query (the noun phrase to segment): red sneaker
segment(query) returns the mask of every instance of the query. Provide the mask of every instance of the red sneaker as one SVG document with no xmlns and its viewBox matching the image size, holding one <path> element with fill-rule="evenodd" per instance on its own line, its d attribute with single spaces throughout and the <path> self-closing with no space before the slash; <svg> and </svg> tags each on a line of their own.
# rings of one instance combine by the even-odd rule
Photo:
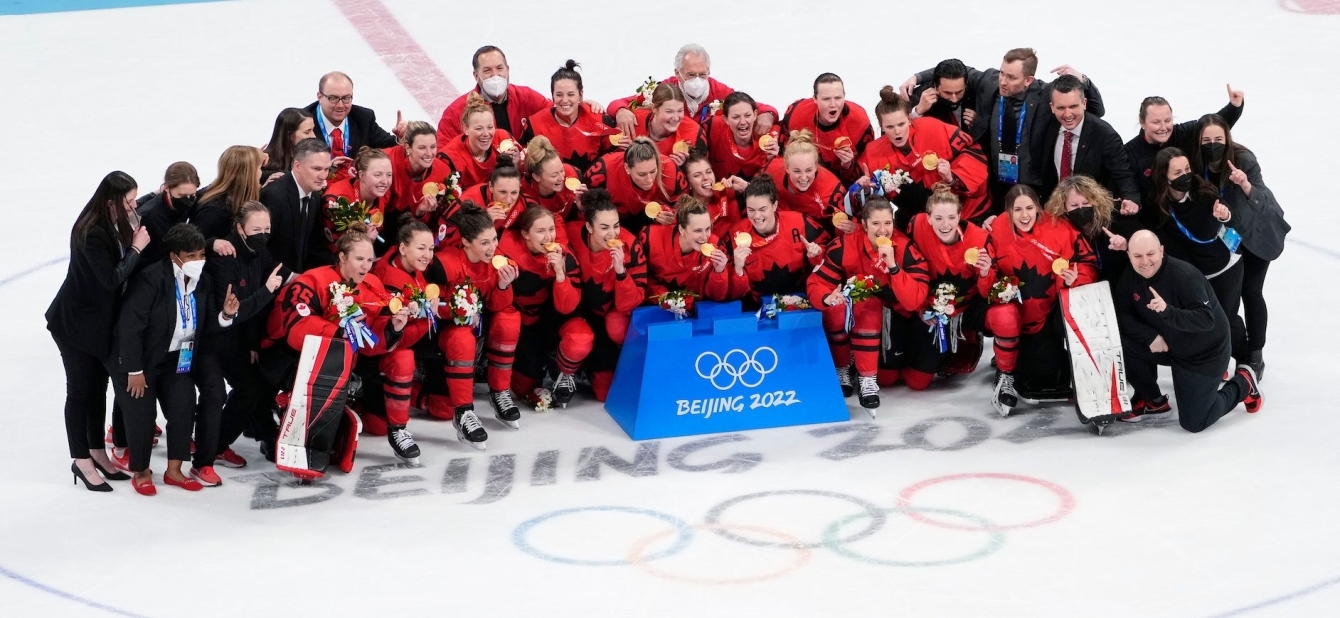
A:
<svg viewBox="0 0 1340 618">
<path fill-rule="evenodd" d="M 1258 379 L 1254 370 L 1247 364 L 1238 365 L 1236 375 L 1238 377 L 1242 377 L 1246 383 L 1246 393 L 1243 400 L 1247 412 L 1251 413 L 1255 413 L 1259 411 L 1263 405 L 1264 399 L 1262 394 L 1259 389 Z"/>
<path fill-rule="evenodd" d="M 1140 422 L 1143 416 L 1148 415 L 1163 414 L 1171 411 L 1171 406 L 1169 401 L 1166 396 L 1161 394 L 1157 397 L 1148 401 L 1140 399 L 1133 401 L 1132 407 L 1132 411 L 1118 420 L 1123 422 Z"/>
<path fill-rule="evenodd" d="M 156 487 L 151 476 L 149 479 L 142 482 L 132 477 L 132 485 L 136 492 L 145 496 L 155 496 L 157 492 Z"/>
<path fill-rule="evenodd" d="M 154 434 L 155 437 L 161 436 L 163 434 L 163 430 L 160 426 L 156 425 L 155 427 Z"/>
<path fill-rule="evenodd" d="M 215 463 L 230 468 L 241 468 L 246 466 L 247 460 L 242 457 L 230 448 L 227 448 L 216 456 Z"/>
<path fill-rule="evenodd" d="M 190 476 L 199 482 L 201 485 L 209 487 L 217 486 L 221 484 L 221 478 L 215 472 L 212 466 L 205 466 L 198 468 L 193 467 L 190 472 Z"/>
<path fill-rule="evenodd" d="M 109 456 L 114 468 L 126 472 L 132 472 L 129 468 L 129 458 L 128 449 L 124 448 L 119 448 L 113 447 L 110 451 Z"/>
<path fill-rule="evenodd" d="M 203 485 L 194 479 L 187 477 L 180 481 L 173 480 L 173 479 L 165 474 L 164 479 L 164 484 L 180 487 L 188 491 L 199 491 L 203 489 Z"/>
</svg>

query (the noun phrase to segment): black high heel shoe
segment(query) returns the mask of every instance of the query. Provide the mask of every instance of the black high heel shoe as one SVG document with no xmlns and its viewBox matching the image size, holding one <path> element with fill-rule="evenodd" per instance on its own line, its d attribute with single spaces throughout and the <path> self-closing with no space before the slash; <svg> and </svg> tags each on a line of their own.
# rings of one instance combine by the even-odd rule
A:
<svg viewBox="0 0 1340 618">
<path fill-rule="evenodd" d="M 112 481 L 121 481 L 128 480 L 132 477 L 130 475 L 120 471 L 110 471 L 101 466 L 96 459 L 90 458 L 96 470 L 102 475 L 105 480 Z"/>
<path fill-rule="evenodd" d="M 100 492 L 110 492 L 114 490 L 109 483 L 105 482 L 100 485 L 91 484 L 79 468 L 76 463 L 72 462 L 71 466 L 71 470 L 74 476 L 74 483 L 77 485 L 81 480 L 89 491 Z"/>
</svg>

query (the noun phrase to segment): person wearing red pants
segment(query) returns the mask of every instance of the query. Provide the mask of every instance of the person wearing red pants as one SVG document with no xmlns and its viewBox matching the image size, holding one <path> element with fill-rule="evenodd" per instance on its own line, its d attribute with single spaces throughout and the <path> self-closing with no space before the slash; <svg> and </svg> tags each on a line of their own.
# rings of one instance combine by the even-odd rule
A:
<svg viewBox="0 0 1340 618">
<path fill-rule="evenodd" d="M 402 305 L 409 306 L 412 316 L 427 318 L 425 310 L 416 304 L 411 305 L 412 299 L 423 294 L 428 285 L 424 273 L 432 263 L 434 246 L 432 233 L 428 226 L 415 218 L 412 213 L 402 213 L 397 226 L 397 244 L 373 266 L 372 273 L 380 279 L 388 294 L 400 297 Z M 410 435 L 404 429 L 408 422 L 410 405 L 413 399 L 413 378 L 415 371 L 415 356 L 413 348 L 431 332 L 428 319 L 413 319 L 406 326 L 396 350 L 377 357 L 377 368 L 382 377 L 385 407 L 385 417 L 372 414 L 360 414 L 365 432 L 371 435 Z"/>
<path fill-rule="evenodd" d="M 554 402 L 565 408 L 576 391 L 574 375 L 592 349 L 593 333 L 588 323 L 574 314 L 581 300 L 578 282 L 581 274 L 577 261 L 565 248 L 566 233 L 560 238 L 557 229 L 557 215 L 542 207 L 534 206 L 520 215 L 512 229 L 504 232 L 497 252 L 516 263 L 519 272 L 513 286 L 513 305 L 521 314 L 521 327 L 517 351 L 517 363 L 512 375 L 512 391 L 524 397 L 531 396 L 543 381 L 550 352 L 556 350 L 555 360 L 558 372 L 553 391 Z"/>
<path fill-rule="evenodd" d="M 619 211 L 604 188 L 592 188 L 583 197 L 585 220 L 568 223 L 569 249 L 579 265 L 578 285 L 582 291 L 579 314 L 592 330 L 593 344 L 585 366 L 591 373 L 591 382 L 597 401 L 606 401 L 621 348 L 626 336 L 632 312 L 643 300 L 646 281 L 646 265 L 637 258 L 642 254 L 634 245 L 636 239 L 629 231 L 620 227 Z"/>
<path fill-rule="evenodd" d="M 473 381 L 476 346 L 480 335 L 485 338 L 485 352 L 488 362 L 487 377 L 492 405 L 497 419 L 512 428 L 519 428 L 520 411 L 514 402 L 510 386 L 512 369 L 520 328 L 520 314 L 512 305 L 514 292 L 511 286 L 518 276 L 518 266 L 505 257 L 495 255 L 498 244 L 496 231 L 489 215 L 472 202 L 464 202 L 453 222 L 461 235 L 459 245 L 440 247 L 427 274 L 427 281 L 440 286 L 446 304 L 438 309 L 443 318 L 437 341 L 446 358 L 446 383 L 454 410 L 453 421 L 459 439 L 479 450 L 486 449 L 487 433 L 473 410 Z M 487 333 L 483 333 L 484 316 L 488 318 Z"/>
<path fill-rule="evenodd" d="M 938 183 L 927 200 L 926 212 L 915 216 L 910 223 L 911 238 L 926 260 L 929 277 L 928 294 L 922 306 L 904 322 L 905 328 L 890 337 L 894 340 L 904 339 L 904 356 L 893 356 L 900 364 L 902 381 L 913 390 L 927 389 L 937 373 L 971 373 L 982 355 L 981 331 L 984 321 L 985 303 L 978 289 L 978 279 L 988 271 L 991 261 L 985 249 L 987 237 L 985 230 L 962 218 L 964 204 L 948 185 Z M 945 285 L 952 286 L 953 314 L 945 314 L 944 345 L 939 344 L 925 312 L 944 313 L 936 308 L 937 293 Z"/>
<path fill-rule="evenodd" d="M 875 197 L 866 202 L 862 211 L 862 226 L 833 240 L 827 248 L 824 259 L 808 278 L 807 289 L 811 304 L 822 308 L 824 328 L 827 334 L 838 377 L 846 397 L 853 391 L 849 368 L 854 359 L 860 388 L 860 404 L 873 418 L 880 402 L 876 377 L 885 307 L 906 315 L 920 306 L 927 294 L 928 277 L 923 258 L 910 239 L 895 228 L 893 206 L 886 199 Z M 870 277 L 879 288 L 873 297 L 852 303 L 844 290 L 850 279 L 857 277 Z"/>
<path fill-rule="evenodd" d="M 990 269 L 978 282 L 979 291 L 990 303 L 986 317 L 987 327 L 994 336 L 993 343 L 998 373 L 992 401 L 997 412 L 1006 417 L 1017 404 L 1019 395 L 1015 385 L 1015 373 L 1021 347 L 1021 338 L 1043 335 L 1050 314 L 1057 304 L 1058 293 L 1062 286 L 1073 287 L 1094 282 L 1098 276 L 1096 256 L 1088 241 L 1068 222 L 1049 215 L 1042 209 L 1037 194 L 1026 185 L 1016 185 L 1005 194 L 1008 221 L 995 221 L 987 240 L 987 252 L 993 260 Z M 1037 336 L 1035 345 L 1049 348 L 1041 353 L 1051 353 L 1063 340 Z M 999 293 L 1007 280 L 1002 278 L 1014 278 L 1017 288 L 1012 295 Z"/>
</svg>

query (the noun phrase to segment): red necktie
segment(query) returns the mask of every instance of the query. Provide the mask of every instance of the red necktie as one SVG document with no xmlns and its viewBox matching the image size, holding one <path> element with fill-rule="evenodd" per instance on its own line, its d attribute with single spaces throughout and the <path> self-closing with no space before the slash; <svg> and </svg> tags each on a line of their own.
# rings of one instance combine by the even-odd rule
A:
<svg viewBox="0 0 1340 618">
<path fill-rule="evenodd" d="M 337 129 L 331 129 L 331 157 L 344 157 L 344 131 Z M 1069 152 L 1069 142 L 1065 142 L 1065 151 Z"/>
<path fill-rule="evenodd" d="M 1072 174 L 1072 145 L 1073 133 L 1070 131 L 1064 131 L 1064 140 L 1061 157 L 1059 177 L 1059 180 L 1064 180 Z"/>
</svg>

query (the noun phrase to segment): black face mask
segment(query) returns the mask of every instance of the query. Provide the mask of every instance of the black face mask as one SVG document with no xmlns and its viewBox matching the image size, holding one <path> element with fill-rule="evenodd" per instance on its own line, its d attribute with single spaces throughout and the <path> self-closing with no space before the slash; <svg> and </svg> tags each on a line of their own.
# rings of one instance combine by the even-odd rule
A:
<svg viewBox="0 0 1340 618">
<path fill-rule="evenodd" d="M 1175 190 L 1182 193 L 1188 192 L 1192 187 L 1193 178 L 1192 174 L 1188 173 L 1173 179 L 1170 183 L 1170 186 Z"/>
<path fill-rule="evenodd" d="M 1225 150 L 1225 144 L 1219 143 L 1207 143 L 1201 145 L 1201 151 L 1204 157 L 1206 163 L 1216 163 L 1220 161 L 1224 154 Z"/>
<path fill-rule="evenodd" d="M 1066 213 L 1067 218 L 1078 230 L 1083 231 L 1093 222 L 1095 216 L 1093 206 L 1077 208 Z"/>
<path fill-rule="evenodd" d="M 196 202 L 196 196 L 192 196 L 172 197 L 169 193 L 168 198 L 173 209 L 179 212 L 184 212 L 191 209 L 191 208 Z"/>
<path fill-rule="evenodd" d="M 244 237 L 244 241 L 247 247 L 252 251 L 256 253 L 259 253 L 265 250 L 270 236 L 270 233 L 259 233 Z"/>
</svg>

